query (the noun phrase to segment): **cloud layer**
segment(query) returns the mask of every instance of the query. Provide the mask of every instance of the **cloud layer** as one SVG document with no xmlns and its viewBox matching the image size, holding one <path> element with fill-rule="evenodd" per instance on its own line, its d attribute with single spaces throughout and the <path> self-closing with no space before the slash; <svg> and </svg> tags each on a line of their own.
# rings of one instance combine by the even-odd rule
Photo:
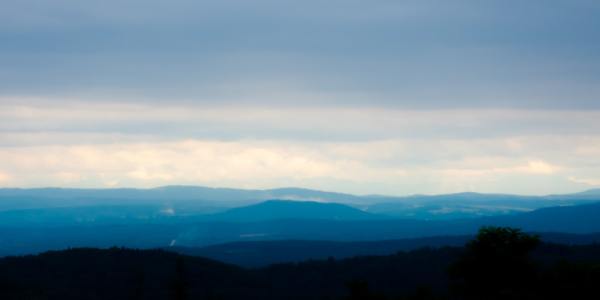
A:
<svg viewBox="0 0 600 300">
<path fill-rule="evenodd" d="M 457 192 L 466 190 L 536 194 L 568 192 L 596 186 L 600 162 L 600 111 L 512 110 L 485 109 L 413 110 L 338 108 L 282 108 L 195 106 L 88 103 L 64 103 L 60 106 L 12 104 L 2 106 L 0 130 L 1 184 L 5 186 L 81 186 L 96 187 L 127 186 L 148 187 L 171 184 L 190 184 L 258 188 L 285 186 L 301 186 L 358 193 L 384 193 L 399 194 Z"/>
<path fill-rule="evenodd" d="M 0 96 L 71 97 L 97 101 L 180 102 L 209 104 L 316 105 L 380 106 L 410 108 L 599 108 L 600 52 L 600 3 L 586 0 L 564 1 L 476 1 L 472 0 L 446 1 L 293 1 L 247 0 L 242 1 L 130 0 L 58 1 L 6 0 L 0 6 Z"/>
<path fill-rule="evenodd" d="M 262 188 L 293 185 L 351 192 L 403 194 L 472 191 L 540 194 L 576 191 L 600 185 L 600 8 L 598 1 L 437 0 L 373 1 L 176 0 L 74 1 L 4 0 L 0 6 L 0 186 L 152 186 L 168 184 L 191 184 Z"/>
</svg>

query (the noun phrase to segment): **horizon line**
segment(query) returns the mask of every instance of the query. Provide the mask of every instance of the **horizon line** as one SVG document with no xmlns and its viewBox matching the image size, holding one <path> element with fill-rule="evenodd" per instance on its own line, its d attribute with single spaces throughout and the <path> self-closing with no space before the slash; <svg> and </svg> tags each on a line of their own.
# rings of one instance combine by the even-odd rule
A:
<svg viewBox="0 0 600 300">
<path fill-rule="evenodd" d="M 48 186 L 26 187 L 0 187 L 0 191 L 13 189 L 16 190 L 36 190 L 51 189 L 74 190 L 155 190 L 165 188 L 172 188 L 176 187 L 183 188 L 198 188 L 218 190 L 258 191 L 269 191 L 291 189 L 303 190 L 316 192 L 338 194 L 359 197 L 372 197 L 395 198 L 406 198 L 418 196 L 433 197 L 437 196 L 469 194 L 492 195 L 535 197 L 542 197 L 568 195 L 580 194 L 596 190 L 600 190 L 600 188 L 594 188 L 583 190 L 576 192 L 557 194 L 516 194 L 510 193 L 488 192 L 465 191 L 434 194 L 418 193 L 401 195 L 379 194 L 356 194 L 352 193 L 326 190 L 295 186 L 289 186 L 266 188 L 252 188 L 215 186 L 175 184 L 173 185 L 163 185 L 151 187 L 74 187 Z"/>
</svg>

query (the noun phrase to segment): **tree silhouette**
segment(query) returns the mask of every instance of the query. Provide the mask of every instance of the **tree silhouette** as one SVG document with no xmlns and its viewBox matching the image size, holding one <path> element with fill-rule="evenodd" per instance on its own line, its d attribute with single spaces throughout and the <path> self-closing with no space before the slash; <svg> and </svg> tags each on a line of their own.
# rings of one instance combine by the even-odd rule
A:
<svg viewBox="0 0 600 300">
<path fill-rule="evenodd" d="M 186 279 L 184 260 L 181 256 L 176 259 L 175 270 L 175 277 L 172 284 L 172 292 L 174 300 L 183 300 L 187 299 L 187 293 L 188 283 Z"/>
<path fill-rule="evenodd" d="M 460 298 L 471 299 L 524 299 L 532 297 L 528 291 L 533 291 L 532 286 L 536 284 L 536 267 L 530 257 L 530 253 L 540 244 L 539 237 L 526 234 L 517 229 L 502 227 L 482 227 L 475 239 L 467 244 L 464 255 L 450 269 L 450 276 L 454 281 L 453 290 Z"/>
<path fill-rule="evenodd" d="M 363 280 L 352 280 L 346 284 L 350 292 L 349 296 L 344 299 L 347 300 L 384 300 L 387 298 L 380 294 L 375 293 L 370 290 L 368 282 Z"/>
</svg>

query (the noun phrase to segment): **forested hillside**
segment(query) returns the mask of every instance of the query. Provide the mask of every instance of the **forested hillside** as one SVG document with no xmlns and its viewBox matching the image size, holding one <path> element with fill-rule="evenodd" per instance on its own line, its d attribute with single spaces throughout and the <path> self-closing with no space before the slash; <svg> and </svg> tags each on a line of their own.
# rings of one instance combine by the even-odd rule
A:
<svg viewBox="0 0 600 300">
<path fill-rule="evenodd" d="M 427 248 L 385 256 L 358 257 L 339 260 L 333 259 L 274 265 L 257 269 L 245 269 L 202 258 L 186 256 L 157 250 L 135 250 L 118 248 L 104 249 L 74 249 L 31 256 L 5 258 L 0 260 L 0 299 L 265 299 L 491 299 L 591 299 L 600 296 L 597 286 L 600 282 L 600 245 L 572 246 L 539 243 L 537 238 L 509 228 L 484 228 L 476 238 L 464 247 Z"/>
</svg>

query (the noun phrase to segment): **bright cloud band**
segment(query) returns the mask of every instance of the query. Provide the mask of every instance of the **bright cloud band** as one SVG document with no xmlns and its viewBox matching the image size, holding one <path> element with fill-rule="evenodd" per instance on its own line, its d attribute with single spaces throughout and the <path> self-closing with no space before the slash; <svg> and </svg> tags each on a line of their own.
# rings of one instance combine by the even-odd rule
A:
<svg viewBox="0 0 600 300">
<path fill-rule="evenodd" d="M 53 108 L 47 104 L 3 105 L 0 114 L 4 121 L 0 125 L 0 185 L 7 186 L 85 186 L 93 187 L 126 186 L 148 187 L 171 184 L 189 184 L 259 188 L 279 186 L 302 186 L 359 193 L 391 193 L 395 194 L 453 192 L 468 190 L 491 192 L 511 191 L 532 194 L 568 192 L 597 184 L 600 150 L 600 113 L 595 111 L 510 110 L 396 110 L 349 108 L 313 109 L 309 107 L 247 108 L 185 106 L 179 105 L 152 106 L 113 104 L 80 105 L 64 103 Z"/>
</svg>

